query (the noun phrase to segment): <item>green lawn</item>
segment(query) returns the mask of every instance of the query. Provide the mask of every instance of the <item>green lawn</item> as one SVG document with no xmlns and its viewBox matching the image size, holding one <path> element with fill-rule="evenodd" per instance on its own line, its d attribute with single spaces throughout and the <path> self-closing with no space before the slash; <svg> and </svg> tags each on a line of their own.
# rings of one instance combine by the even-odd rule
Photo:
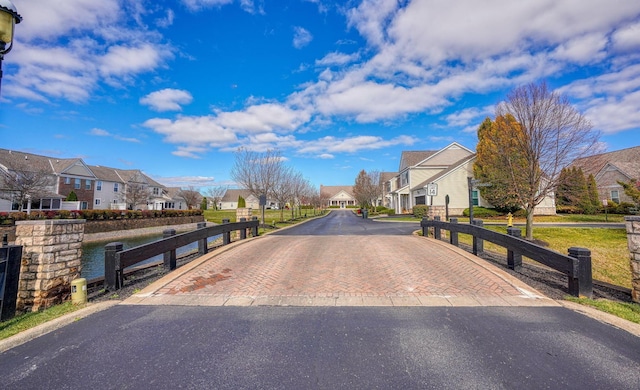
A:
<svg viewBox="0 0 640 390">
<path fill-rule="evenodd" d="M 558 228 L 534 226 L 534 239 L 542 241 L 548 244 L 548 248 L 564 254 L 568 254 L 568 248 L 575 246 L 587 248 L 591 251 L 592 261 L 593 278 L 602 281 L 631 289 L 630 255 L 627 245 L 626 229 L 575 228 L 563 227 Z M 485 250 L 506 255 L 506 249 L 485 241 L 484 246 Z M 461 234 L 459 238 L 460 242 L 471 246 L 472 240 L 471 236 Z M 506 234 L 506 226 L 484 226 L 491 230 Z"/>
<path fill-rule="evenodd" d="M 66 314 L 77 310 L 85 306 L 73 305 L 70 300 L 64 303 L 39 312 L 32 312 L 17 316 L 9 320 L 0 323 L 0 340 L 5 339 L 21 332 L 59 317 Z"/>
</svg>

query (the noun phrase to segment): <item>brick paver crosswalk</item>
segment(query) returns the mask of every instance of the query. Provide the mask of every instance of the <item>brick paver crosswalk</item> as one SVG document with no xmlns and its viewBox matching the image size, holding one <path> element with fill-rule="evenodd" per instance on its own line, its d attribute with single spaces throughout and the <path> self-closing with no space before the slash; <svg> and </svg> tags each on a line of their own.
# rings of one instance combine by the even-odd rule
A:
<svg viewBox="0 0 640 390">
<path fill-rule="evenodd" d="M 382 236 L 266 236 L 241 243 L 206 255 L 186 267 L 168 275 L 140 293 L 126 300 L 127 304 L 227 305 L 363 306 L 490 306 L 555 305 L 557 304 L 498 268 L 459 249 L 431 239 L 415 236 Z"/>
</svg>

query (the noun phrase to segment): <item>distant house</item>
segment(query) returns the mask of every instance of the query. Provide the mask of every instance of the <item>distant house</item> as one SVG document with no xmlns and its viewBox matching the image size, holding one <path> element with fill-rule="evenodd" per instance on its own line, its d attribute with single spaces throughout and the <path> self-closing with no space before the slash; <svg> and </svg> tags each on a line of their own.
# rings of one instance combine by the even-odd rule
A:
<svg viewBox="0 0 640 390">
<path fill-rule="evenodd" d="M 234 210 L 238 208 L 238 199 L 240 195 L 245 199 L 246 206 L 247 208 L 258 209 L 260 208 L 259 203 L 259 199 L 250 193 L 250 191 L 246 189 L 227 189 L 218 206 L 219 210 Z M 267 208 L 277 208 L 276 204 L 272 202 L 267 202 Z"/>
<path fill-rule="evenodd" d="M 356 200 L 353 194 L 353 186 L 326 186 L 320 185 L 320 192 L 321 196 L 326 202 L 326 206 L 331 207 L 337 207 L 341 208 L 354 207 L 358 205 Z"/>
<path fill-rule="evenodd" d="M 577 159 L 570 165 L 580 168 L 587 177 L 591 174 L 594 176 L 599 194 L 601 200 L 610 200 L 616 203 L 628 202 L 632 203 L 632 199 L 625 194 L 623 188 L 618 182 L 619 181 L 627 183 L 631 181 L 636 181 L 640 180 L 640 146 L 620 150 Z"/>
<path fill-rule="evenodd" d="M 33 210 L 52 210 L 105 209 L 187 209 L 185 199 L 179 196 L 178 191 L 170 190 L 137 169 L 126 170 L 100 166 L 88 166 L 81 158 L 62 159 L 20 152 L 0 148 L 0 211 Z M 28 191 L 30 195 L 28 201 L 23 194 L 27 191 L 19 191 L 10 183 L 15 175 L 39 179 L 40 183 Z M 73 202 L 65 202 L 71 192 L 75 193 L 78 200 Z"/>
<path fill-rule="evenodd" d="M 417 151 L 403 151 L 401 156 L 398 174 L 385 183 L 385 194 L 390 200 L 390 208 L 395 209 L 396 213 L 411 213 L 415 205 L 424 205 L 445 207 L 447 197 L 449 201 L 448 207 L 450 215 L 462 215 L 464 210 L 469 208 L 469 191 L 467 178 L 473 177 L 473 165 L 476 156 L 473 151 L 455 142 L 439 150 Z M 555 204 L 553 196 L 548 196 L 535 210 L 535 214 L 555 214 Z M 477 189 L 472 189 L 471 200 L 474 206 L 493 207 L 483 199 Z"/>
<path fill-rule="evenodd" d="M 387 208 L 391 208 L 391 202 L 392 198 L 391 191 L 391 185 L 392 179 L 396 177 L 399 174 L 396 172 L 381 172 L 380 175 L 379 181 L 382 185 L 382 191 L 381 198 L 378 200 L 378 204 Z"/>
<path fill-rule="evenodd" d="M 16 211 L 20 209 L 27 210 L 59 210 L 66 209 L 64 200 L 72 190 L 77 194 L 78 201 L 73 204 L 76 209 L 89 208 L 93 200 L 93 185 L 95 177 L 81 159 L 60 159 L 4 149 L 0 149 L 0 211 Z M 24 186 L 20 189 L 13 185 L 15 176 L 26 177 L 31 185 Z M 24 194 L 29 191 L 29 198 L 25 199 Z"/>
</svg>

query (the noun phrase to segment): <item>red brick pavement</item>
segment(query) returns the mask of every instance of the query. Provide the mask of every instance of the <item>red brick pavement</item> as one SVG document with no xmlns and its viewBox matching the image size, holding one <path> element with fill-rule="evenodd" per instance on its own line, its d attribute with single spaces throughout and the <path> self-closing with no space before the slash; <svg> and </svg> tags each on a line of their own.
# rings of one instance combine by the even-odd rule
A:
<svg viewBox="0 0 640 390">
<path fill-rule="evenodd" d="M 251 240 L 219 253 L 208 254 L 189 269 L 169 275 L 125 302 L 131 304 L 254 305 L 267 304 L 278 305 L 461 305 L 465 306 L 550 305 L 556 304 L 501 270 L 472 255 L 443 243 L 417 236 L 277 236 L 273 235 Z"/>
</svg>

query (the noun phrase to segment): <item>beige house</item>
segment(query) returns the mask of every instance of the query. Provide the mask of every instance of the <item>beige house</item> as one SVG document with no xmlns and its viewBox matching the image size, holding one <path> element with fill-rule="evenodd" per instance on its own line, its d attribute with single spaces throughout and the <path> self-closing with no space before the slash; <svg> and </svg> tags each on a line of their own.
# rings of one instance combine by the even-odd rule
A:
<svg viewBox="0 0 640 390">
<path fill-rule="evenodd" d="M 385 183 L 385 191 L 390 199 L 390 208 L 395 209 L 396 213 L 411 213 L 414 205 L 427 205 L 442 209 L 446 208 L 446 199 L 449 199 L 448 207 L 449 215 L 462 215 L 464 210 L 469 208 L 469 191 L 468 178 L 473 178 L 473 165 L 476 156 L 473 151 L 455 142 L 440 150 L 432 151 L 403 151 L 400 162 L 399 173 L 393 178 Z M 553 196 L 549 196 L 536 208 L 535 213 L 540 215 L 555 214 L 555 202 Z M 477 188 L 472 188 L 471 195 L 471 201 L 474 206 L 493 207 L 482 198 Z"/>
<path fill-rule="evenodd" d="M 640 146 L 639 146 L 577 159 L 571 165 L 581 168 L 587 178 L 591 173 L 594 177 L 601 200 L 610 200 L 616 203 L 628 202 L 632 204 L 632 199 L 625 194 L 623 188 L 617 181 L 626 182 L 640 180 Z"/>
<path fill-rule="evenodd" d="M 240 195 L 245 199 L 246 207 L 253 209 L 260 209 L 259 203 L 259 199 L 250 193 L 250 191 L 246 189 L 227 189 L 224 195 L 220 201 L 218 205 L 218 209 L 223 210 L 234 210 L 238 208 L 238 201 Z M 275 208 L 270 204 L 266 205 L 270 208 Z"/>
<path fill-rule="evenodd" d="M 440 150 L 434 151 L 402 151 L 398 175 L 386 183 L 386 189 L 390 196 L 390 206 L 395 209 L 396 213 L 411 213 L 414 205 L 444 206 L 447 194 L 449 198 L 449 215 L 461 215 L 463 210 L 469 207 L 467 177 L 472 177 L 475 154 L 476 153 L 455 142 Z M 478 192 L 473 192 L 474 205 L 486 206 Z"/>
<path fill-rule="evenodd" d="M 321 185 L 320 188 L 321 197 L 325 200 L 328 207 L 336 207 L 341 208 L 354 207 L 359 206 L 353 194 L 353 186 L 325 186 Z"/>
</svg>

